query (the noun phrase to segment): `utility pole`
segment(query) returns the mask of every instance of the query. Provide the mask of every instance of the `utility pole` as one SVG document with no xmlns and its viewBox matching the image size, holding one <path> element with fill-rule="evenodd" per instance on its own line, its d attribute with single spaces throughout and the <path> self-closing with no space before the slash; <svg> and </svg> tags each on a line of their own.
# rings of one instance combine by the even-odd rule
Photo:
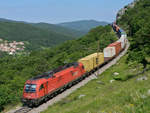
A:
<svg viewBox="0 0 150 113">
<path fill-rule="evenodd" d="M 98 56 L 99 58 L 100 46 L 100 40 L 98 40 L 97 45 L 98 43 L 97 48 L 97 53 L 96 64 L 98 68 L 99 61 L 97 60 L 99 60 Z M 97 71 L 96 78 L 98 76 L 99 72 L 97 69 Z"/>
<path fill-rule="evenodd" d="M 98 43 L 97 48 L 97 54 L 96 63 L 98 66 L 98 60 L 100 49 L 100 41 L 98 39 L 97 45 Z"/>
</svg>

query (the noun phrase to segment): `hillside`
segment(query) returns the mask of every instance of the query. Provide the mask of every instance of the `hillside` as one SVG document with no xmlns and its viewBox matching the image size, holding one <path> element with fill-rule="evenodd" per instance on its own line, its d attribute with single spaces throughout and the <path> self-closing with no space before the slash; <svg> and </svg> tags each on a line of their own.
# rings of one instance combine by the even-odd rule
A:
<svg viewBox="0 0 150 113">
<path fill-rule="evenodd" d="M 150 27 L 150 1 L 148 0 L 136 0 L 134 3 L 134 8 L 132 7 L 128 7 L 123 15 L 118 18 L 117 23 L 125 29 L 130 37 L 131 45 L 128 60 L 133 61 L 135 61 L 143 64 L 146 69 L 147 66 L 150 62 L 150 29 L 149 31 Z"/>
<path fill-rule="evenodd" d="M 83 20 L 79 21 L 67 22 L 58 24 L 58 25 L 72 29 L 74 29 L 78 31 L 81 31 L 86 33 L 87 32 L 91 29 L 97 26 L 102 25 L 100 26 L 104 26 L 110 23 L 105 22 L 101 22 L 93 20 Z"/>
<path fill-rule="evenodd" d="M 35 27 L 50 31 L 50 32 L 54 32 L 59 34 L 66 35 L 72 37 L 79 37 L 86 34 L 85 32 L 79 31 L 65 27 L 61 26 L 57 24 L 53 24 L 41 22 L 39 23 L 34 23 L 22 21 L 11 20 L 9 19 L 0 18 L 0 22 L 8 22 L 23 23 L 33 25 Z"/>
<path fill-rule="evenodd" d="M 32 25 L 39 28 L 49 30 L 47 31 L 52 31 L 58 33 L 63 34 L 67 36 L 74 37 L 79 37 L 83 35 L 85 35 L 85 33 L 83 32 L 68 28 L 53 24 L 43 23 L 32 23 Z"/>
<path fill-rule="evenodd" d="M 126 60 L 128 55 L 126 55 L 115 65 L 110 68 L 102 74 L 98 76 L 98 78 L 91 81 L 89 83 L 82 87 L 78 89 L 70 95 L 58 102 L 48 107 L 49 108 L 41 113 L 149 113 L 150 109 L 149 107 L 150 105 L 150 100 L 149 102 L 150 96 L 150 84 L 149 86 L 150 78 L 150 71 L 147 72 L 134 77 L 129 79 L 126 77 L 130 74 L 135 75 L 139 72 L 141 68 L 139 68 L 134 65 L 127 65 Z M 121 77 L 125 79 L 123 80 L 115 80 L 116 77 Z M 143 79 L 146 74 L 145 80 Z M 116 76 L 115 73 L 119 73 Z"/>
<path fill-rule="evenodd" d="M 48 71 L 64 64 L 76 61 L 80 58 L 88 55 L 97 51 L 97 41 L 100 40 L 100 50 L 102 51 L 104 47 L 118 39 L 117 38 L 116 35 L 112 31 L 112 30 L 111 26 L 107 26 L 103 27 L 104 26 L 99 26 L 99 27 L 92 29 L 87 35 L 75 40 L 69 41 L 55 47 L 41 51 L 37 51 L 31 52 L 32 53 L 28 56 L 5 57 L 0 59 L 0 68 L 1 66 L 0 75 L 0 111 L 4 109 L 7 106 L 5 105 L 9 105 L 13 104 L 13 106 L 19 102 L 20 102 L 20 98 L 22 94 L 24 84 L 26 80 L 38 74 Z"/>
<path fill-rule="evenodd" d="M 39 49 L 43 47 L 52 47 L 63 42 L 67 40 L 71 40 L 77 38 L 70 35 L 66 35 L 61 33 L 54 32 L 54 30 L 52 31 L 46 29 L 42 29 L 37 27 L 35 27 L 29 24 L 16 22 L 8 22 L 0 21 L 0 37 L 3 39 L 10 41 L 24 41 L 27 50 L 35 50 Z"/>
</svg>

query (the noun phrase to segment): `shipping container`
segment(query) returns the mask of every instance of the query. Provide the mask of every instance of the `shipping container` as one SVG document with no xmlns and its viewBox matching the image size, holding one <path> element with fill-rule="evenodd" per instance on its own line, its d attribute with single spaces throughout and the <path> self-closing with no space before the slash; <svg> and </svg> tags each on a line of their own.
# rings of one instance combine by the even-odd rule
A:
<svg viewBox="0 0 150 113">
<path fill-rule="evenodd" d="M 118 40 L 117 41 L 117 42 L 121 42 L 121 44 L 122 50 L 125 46 L 126 41 L 124 40 L 127 39 L 123 37 L 125 36 L 120 36 L 122 37 Z"/>
<path fill-rule="evenodd" d="M 125 32 L 121 32 L 121 36 L 125 36 L 126 39 L 126 33 Z"/>
<path fill-rule="evenodd" d="M 125 31 L 120 28 L 119 31 L 118 31 L 121 36 L 125 36 L 126 38 L 126 33 L 124 32 Z"/>
<path fill-rule="evenodd" d="M 78 62 L 82 63 L 83 64 L 86 71 L 87 72 L 89 72 L 96 67 L 104 63 L 104 54 L 102 53 L 96 53 L 92 54 L 83 58 L 78 60 Z"/>
<path fill-rule="evenodd" d="M 118 32 L 120 28 L 119 26 L 116 26 L 116 32 Z"/>
<path fill-rule="evenodd" d="M 115 47 L 107 47 L 106 48 L 105 47 L 103 51 L 104 55 L 105 59 L 107 57 L 111 57 L 115 56 L 116 52 Z"/>
<path fill-rule="evenodd" d="M 114 55 L 118 55 L 122 49 L 121 46 L 121 42 L 115 42 L 111 44 L 107 47 L 115 47 L 115 49 L 116 51 L 115 50 L 116 54 Z"/>
<path fill-rule="evenodd" d="M 119 31 L 120 33 L 124 33 L 124 30 L 120 28 Z"/>
<path fill-rule="evenodd" d="M 126 34 L 121 34 L 121 38 L 122 37 L 126 38 L 127 37 Z"/>
</svg>

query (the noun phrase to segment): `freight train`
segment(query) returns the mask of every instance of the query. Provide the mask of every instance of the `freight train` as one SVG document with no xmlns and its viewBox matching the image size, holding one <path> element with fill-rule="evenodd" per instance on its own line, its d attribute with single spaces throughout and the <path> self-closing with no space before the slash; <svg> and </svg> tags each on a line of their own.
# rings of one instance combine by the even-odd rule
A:
<svg viewBox="0 0 150 113">
<path fill-rule="evenodd" d="M 101 67 L 112 60 L 114 58 L 120 54 L 120 53 L 125 47 L 127 43 L 127 36 L 125 32 L 117 25 L 114 22 L 112 25 L 113 30 L 116 32 L 119 37 L 119 39 L 115 42 L 109 45 L 105 48 L 104 49 L 102 53 L 94 53 L 78 60 L 77 62 L 66 64 L 68 65 L 62 66 L 58 68 L 34 77 L 26 81 L 23 92 L 22 101 L 25 104 L 29 106 L 37 106 L 41 103 L 55 96 L 59 93 L 75 84 L 91 74 Z"/>
</svg>

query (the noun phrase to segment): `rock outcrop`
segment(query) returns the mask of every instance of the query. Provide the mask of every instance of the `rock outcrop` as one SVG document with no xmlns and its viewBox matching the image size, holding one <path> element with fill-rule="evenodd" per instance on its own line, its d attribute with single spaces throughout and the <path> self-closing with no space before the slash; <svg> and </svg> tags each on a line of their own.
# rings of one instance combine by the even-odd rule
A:
<svg viewBox="0 0 150 113">
<path fill-rule="evenodd" d="M 123 8 L 118 11 L 116 18 L 116 20 L 120 19 L 122 16 L 123 14 L 124 16 L 125 11 L 130 8 L 133 8 L 138 1 L 141 1 L 139 0 L 133 0 L 135 1 L 127 5 Z"/>
</svg>

